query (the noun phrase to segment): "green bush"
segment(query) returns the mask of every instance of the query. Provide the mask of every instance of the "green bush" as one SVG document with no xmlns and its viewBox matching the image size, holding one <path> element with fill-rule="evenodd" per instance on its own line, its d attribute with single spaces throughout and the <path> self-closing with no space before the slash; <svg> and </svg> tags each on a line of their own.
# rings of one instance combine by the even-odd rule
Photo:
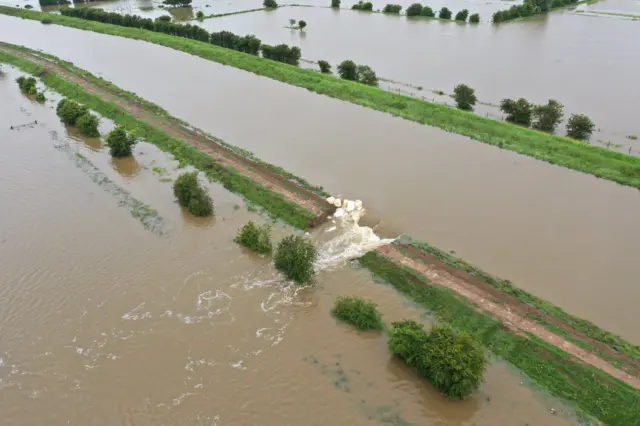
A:
<svg viewBox="0 0 640 426">
<path fill-rule="evenodd" d="M 331 8 L 340 8 L 341 1 L 339 0 L 331 0 Z"/>
<path fill-rule="evenodd" d="M 370 67 L 366 65 L 358 65 L 356 68 L 356 73 L 357 79 L 360 83 L 373 86 L 378 86 L 378 79 L 376 74 L 374 70 Z"/>
<path fill-rule="evenodd" d="M 331 66 L 328 61 L 323 60 L 319 60 L 318 63 L 321 73 L 331 73 Z"/>
<path fill-rule="evenodd" d="M 402 7 L 401 5 L 393 4 L 388 4 L 384 7 L 383 12 L 383 13 L 390 14 L 399 14 L 402 9 Z"/>
<path fill-rule="evenodd" d="M 39 92 L 36 95 L 36 101 L 41 102 L 47 101 L 46 100 L 46 98 L 44 94 L 45 93 Z"/>
<path fill-rule="evenodd" d="M 214 210 L 212 201 L 205 189 L 198 183 L 197 171 L 185 173 L 178 177 L 174 183 L 173 188 L 174 194 L 181 206 L 186 208 L 192 215 L 203 217 L 212 215 Z"/>
<path fill-rule="evenodd" d="M 156 17 L 156 21 L 165 22 L 171 22 L 172 19 L 171 16 L 167 15 L 164 15 L 157 18 Z"/>
<path fill-rule="evenodd" d="M 349 60 L 345 60 L 339 64 L 338 68 L 338 73 L 341 78 L 346 80 L 357 81 L 357 66 L 353 61 Z"/>
<path fill-rule="evenodd" d="M 350 324 L 363 331 L 372 330 L 383 330 L 383 324 L 381 315 L 377 310 L 376 304 L 358 297 L 338 297 L 331 312 L 337 319 Z"/>
<path fill-rule="evenodd" d="M 368 11 L 372 11 L 373 7 L 372 3 L 371 2 L 367 2 L 359 1 L 358 3 L 353 5 L 351 9 L 354 10 Z"/>
<path fill-rule="evenodd" d="M 534 120 L 533 127 L 539 130 L 549 132 L 553 132 L 557 126 L 562 121 L 563 115 L 563 105 L 551 98 L 546 105 L 538 105 L 533 108 L 533 114 Z"/>
<path fill-rule="evenodd" d="M 244 246 L 260 254 L 268 254 L 272 252 L 271 233 L 271 227 L 267 224 L 260 226 L 256 225 L 253 221 L 250 221 L 240 229 L 234 240 L 235 242 Z"/>
<path fill-rule="evenodd" d="M 469 18 L 469 22 L 472 23 L 478 23 L 480 22 L 480 18 L 479 14 L 475 13 L 476 14 L 472 14 Z"/>
<path fill-rule="evenodd" d="M 23 76 L 19 76 L 16 80 L 22 92 L 28 94 L 33 95 L 37 95 L 37 83 L 35 77 L 30 77 L 26 78 Z"/>
<path fill-rule="evenodd" d="M 204 13 L 202 11 L 198 11 L 196 14 L 196 18 L 200 20 L 202 20 L 204 17 Z"/>
<path fill-rule="evenodd" d="M 524 98 L 521 98 L 516 101 L 509 99 L 503 99 L 500 105 L 500 109 L 507 115 L 506 120 L 510 122 L 529 127 L 532 121 L 533 105 Z"/>
<path fill-rule="evenodd" d="M 263 2 L 263 6 L 267 8 L 277 8 L 278 6 L 277 2 L 274 0 L 264 0 Z"/>
<path fill-rule="evenodd" d="M 308 239 L 304 237 L 291 235 L 285 238 L 280 242 L 277 248 L 275 258 L 275 267 L 284 274 L 287 279 L 292 280 L 299 284 L 303 284 L 311 282 L 314 276 L 315 272 L 313 268 L 313 264 L 317 257 L 317 250 L 313 243 Z"/>
<path fill-rule="evenodd" d="M 447 7 L 443 7 L 439 12 L 439 16 L 437 16 L 441 19 L 447 19 L 447 20 L 451 19 L 452 13 Z"/>
<path fill-rule="evenodd" d="M 462 22 L 466 22 L 467 19 L 469 15 L 469 13 L 468 9 L 464 9 L 460 11 L 455 15 L 455 20 L 458 21 Z"/>
<path fill-rule="evenodd" d="M 411 367 L 415 368 L 449 399 L 463 399 L 477 389 L 482 382 L 488 359 L 482 347 L 465 332 L 455 332 L 449 325 L 434 326 L 428 333 L 418 324 L 413 321 L 405 321 L 398 323 L 393 323 L 393 330 L 391 331 L 388 345 L 391 352 L 402 359 Z"/>
<path fill-rule="evenodd" d="M 110 149 L 110 154 L 114 157 L 125 157 L 131 155 L 133 147 L 137 142 L 135 137 L 127 133 L 123 126 L 118 126 L 107 135 L 106 144 Z"/>
<path fill-rule="evenodd" d="M 435 13 L 432 8 L 428 6 L 424 6 L 421 11 L 419 15 L 433 18 L 435 17 Z"/>
<path fill-rule="evenodd" d="M 26 9 L 33 9 L 33 6 L 29 4 L 28 4 L 23 7 Z"/>
<path fill-rule="evenodd" d="M 87 107 L 76 102 L 72 101 L 68 99 L 63 99 L 58 103 L 56 110 L 57 115 L 61 118 L 62 122 L 70 126 L 75 126 L 78 119 L 82 116 L 88 113 Z"/>
<path fill-rule="evenodd" d="M 42 24 L 52 24 L 52 20 L 49 18 L 43 18 L 41 21 Z"/>
<path fill-rule="evenodd" d="M 76 122 L 76 125 L 83 134 L 90 137 L 97 137 L 100 135 L 98 129 L 99 122 L 98 118 L 94 115 L 87 112 L 87 113 L 79 117 Z"/>
<path fill-rule="evenodd" d="M 421 14 L 423 9 L 421 4 L 417 3 L 415 3 L 406 8 L 406 16 L 417 16 Z"/>
<path fill-rule="evenodd" d="M 458 108 L 464 110 L 472 111 L 476 103 L 477 99 L 475 94 L 475 90 L 464 84 L 461 84 L 454 87 L 454 98 L 456 102 Z"/>
<path fill-rule="evenodd" d="M 595 128 L 595 126 L 591 119 L 588 116 L 580 114 L 572 114 L 568 121 L 567 126 L 567 136 L 574 139 L 583 140 L 588 140 L 592 134 Z"/>
</svg>

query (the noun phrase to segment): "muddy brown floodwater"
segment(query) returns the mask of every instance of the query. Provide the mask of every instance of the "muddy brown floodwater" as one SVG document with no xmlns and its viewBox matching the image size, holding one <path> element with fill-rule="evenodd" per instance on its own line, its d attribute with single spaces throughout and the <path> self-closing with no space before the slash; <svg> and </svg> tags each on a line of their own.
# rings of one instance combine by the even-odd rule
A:
<svg viewBox="0 0 640 426">
<path fill-rule="evenodd" d="M 379 231 L 385 234 L 407 233 L 415 238 L 425 239 L 443 250 L 451 250 L 471 262 L 606 328 L 640 343 L 640 329 L 635 326 L 640 289 L 637 285 L 636 257 L 640 250 L 640 228 L 637 224 L 640 196 L 637 190 L 509 152 L 456 135 L 343 102 L 176 51 L 142 42 L 0 16 L 0 40 L 42 49 L 70 61 L 156 103 L 178 117 L 234 144 L 253 151 L 263 159 L 349 198 L 361 198 L 369 209 L 368 221 L 382 221 Z"/>
<path fill-rule="evenodd" d="M 387 321 L 411 318 L 429 323 L 429 319 L 390 287 L 374 283 L 367 271 L 349 267 L 345 258 L 326 262 L 315 287 L 296 291 L 275 273 L 268 260 L 251 255 L 232 242 L 236 230 L 248 220 L 265 221 L 259 215 L 246 211 L 241 200 L 218 185 L 208 185 L 216 206 L 216 219 L 197 220 L 182 212 L 173 199 L 169 180 L 178 176 L 177 163 L 148 143 L 137 144 L 133 159 L 112 160 L 99 139 L 85 140 L 62 126 L 55 114 L 53 100 L 40 105 L 21 95 L 14 81 L 19 74 L 4 65 L 0 80 L 0 137 L 3 153 L 0 159 L 0 267 L 0 408 L 3 426 L 46 425 L 304 425 L 348 424 L 353 425 L 499 425 L 564 426 L 578 423 L 569 410 L 557 401 L 531 390 L 518 375 L 496 360 L 489 369 L 485 385 L 466 402 L 449 402 L 387 354 L 385 338 L 377 334 L 359 334 L 333 320 L 328 312 L 337 295 L 358 294 L 377 302 Z M 143 227 L 114 194 L 91 178 L 96 169 L 116 185 L 158 211 L 167 232 L 162 237 Z M 336 235 L 323 228 L 312 237 L 320 243 L 331 243 Z M 273 231 L 277 239 L 293 231 L 276 225 Z M 78 167 L 77 159 L 94 164 L 94 169 Z M 101 130 L 103 134 L 113 126 L 103 119 Z"/>
</svg>

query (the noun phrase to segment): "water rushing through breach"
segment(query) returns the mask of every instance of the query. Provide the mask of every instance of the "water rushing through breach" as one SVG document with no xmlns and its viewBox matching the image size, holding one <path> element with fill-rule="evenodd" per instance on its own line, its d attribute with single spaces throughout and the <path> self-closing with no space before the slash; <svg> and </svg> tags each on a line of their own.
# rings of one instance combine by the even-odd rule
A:
<svg viewBox="0 0 640 426">
<path fill-rule="evenodd" d="M 132 159 L 112 160 L 99 139 L 85 139 L 61 125 L 54 112 L 56 95 L 47 92 L 48 100 L 43 106 L 22 96 L 14 81 L 18 74 L 4 65 L 0 80 L 0 136 L 4 155 L 0 156 L 0 241 L 0 406 L 3 426 L 64 425 L 322 425 L 335 423 L 355 425 L 505 425 L 558 426 L 576 424 L 563 406 L 534 392 L 500 362 L 492 363 L 484 386 L 466 402 L 448 402 L 413 372 L 389 357 L 383 336 L 359 333 L 332 320 L 329 311 L 336 296 L 357 294 L 377 302 L 387 322 L 409 317 L 428 323 L 430 319 L 387 286 L 374 283 L 367 271 L 348 267 L 348 259 L 383 243 L 370 229 L 357 224 L 362 210 L 348 210 L 310 236 L 321 246 L 316 287 L 299 289 L 282 279 L 267 259 L 259 257 L 231 242 L 237 229 L 250 219 L 263 223 L 265 218 L 245 210 L 240 199 L 217 185 L 207 184 L 216 208 L 215 218 L 197 219 L 182 211 L 173 199 L 170 181 L 181 173 L 176 162 L 149 144 L 138 143 Z M 83 158 L 108 178 L 109 182 L 157 211 L 167 231 L 159 235 L 139 220 L 112 190 L 105 190 L 106 181 L 93 179 L 94 169 L 77 166 L 75 158 Z M 294 231 L 276 224 L 273 229 L 276 241 Z M 113 125 L 104 119 L 100 127 L 103 134 Z"/>
</svg>

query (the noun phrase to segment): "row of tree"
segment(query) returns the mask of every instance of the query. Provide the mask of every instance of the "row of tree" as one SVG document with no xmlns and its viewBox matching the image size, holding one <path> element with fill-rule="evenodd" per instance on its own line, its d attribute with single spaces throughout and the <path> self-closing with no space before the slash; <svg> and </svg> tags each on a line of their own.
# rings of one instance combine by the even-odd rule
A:
<svg viewBox="0 0 640 426">
<path fill-rule="evenodd" d="M 564 115 L 563 106 L 560 102 L 550 99 L 546 105 L 535 105 L 523 98 L 516 100 L 506 98 L 501 101 L 500 108 L 502 112 L 506 114 L 506 120 L 515 124 L 547 132 L 552 133 L 562 121 Z M 591 136 L 595 128 L 594 124 L 589 117 L 581 114 L 572 114 L 567 123 L 567 136 L 575 139 L 586 140 Z M 455 87 L 453 96 L 459 109 L 472 111 L 477 101 L 475 90 L 464 84 L 460 84 Z"/>
<path fill-rule="evenodd" d="M 406 10 L 406 16 L 417 16 L 436 17 L 435 12 L 431 7 L 422 5 L 418 3 L 413 3 Z M 481 20 L 478 13 L 470 15 L 468 9 L 463 9 L 456 14 L 454 20 L 462 22 L 466 22 L 468 17 L 470 23 L 477 23 Z M 451 10 L 446 7 L 442 7 L 438 13 L 438 18 L 450 20 L 453 14 Z"/>
<path fill-rule="evenodd" d="M 575 4 L 580 0 L 525 0 L 522 4 L 513 6 L 506 10 L 495 12 L 492 19 L 493 23 L 498 23 L 545 13 L 552 9 Z"/>
<path fill-rule="evenodd" d="M 68 99 L 64 99 L 57 104 L 56 113 L 64 124 L 77 127 L 84 135 L 91 137 L 98 137 L 99 133 L 98 129 L 99 121 L 97 117 L 90 113 L 87 107 Z"/>
<path fill-rule="evenodd" d="M 121 26 L 139 28 L 185 38 L 192 39 L 259 56 L 260 51 L 265 58 L 294 65 L 298 65 L 302 53 L 298 47 L 281 44 L 276 46 L 264 45 L 255 35 L 240 36 L 227 31 L 216 32 L 210 33 L 200 26 L 187 24 L 183 25 L 170 22 L 170 17 L 164 16 L 154 20 L 134 15 L 124 15 L 99 9 L 87 8 L 64 8 L 60 12 L 64 15 Z"/>
<path fill-rule="evenodd" d="M 366 65 L 358 65 L 350 60 L 345 60 L 339 64 L 337 69 L 339 75 L 342 79 L 359 82 L 363 84 L 374 86 L 378 86 L 378 79 L 374 70 L 370 67 Z"/>
</svg>

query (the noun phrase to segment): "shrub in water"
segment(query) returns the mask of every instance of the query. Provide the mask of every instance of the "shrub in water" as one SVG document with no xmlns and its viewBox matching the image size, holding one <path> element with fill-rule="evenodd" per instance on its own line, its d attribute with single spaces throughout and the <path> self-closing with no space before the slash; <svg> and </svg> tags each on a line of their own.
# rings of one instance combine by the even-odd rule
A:
<svg viewBox="0 0 640 426">
<path fill-rule="evenodd" d="M 98 129 L 99 121 L 97 117 L 89 113 L 87 113 L 78 118 L 76 124 L 80 131 L 85 135 L 91 137 L 97 137 L 100 135 Z"/>
<path fill-rule="evenodd" d="M 353 10 L 372 11 L 373 6 L 371 2 L 367 2 L 359 1 L 358 3 L 353 5 L 352 7 L 352 11 Z"/>
<path fill-rule="evenodd" d="M 114 157 L 125 157 L 131 155 L 133 147 L 137 142 L 134 136 L 127 134 L 126 130 L 122 127 L 118 126 L 107 135 L 106 142 L 107 146 L 109 146 L 111 155 Z"/>
<path fill-rule="evenodd" d="M 257 225 L 252 221 L 250 221 L 240 229 L 234 240 L 235 242 L 244 246 L 260 254 L 268 254 L 272 252 L 272 245 L 270 237 L 271 235 L 271 226 L 266 224 L 262 226 Z"/>
<path fill-rule="evenodd" d="M 37 93 L 36 79 L 32 77 L 26 78 L 23 75 L 16 79 L 16 80 L 22 92 L 27 94 L 34 95 Z"/>
<path fill-rule="evenodd" d="M 318 63 L 321 73 L 331 73 L 331 66 L 328 61 L 322 60 L 321 59 Z"/>
<path fill-rule="evenodd" d="M 42 24 L 52 24 L 52 20 L 49 18 L 43 18 L 41 21 Z"/>
<path fill-rule="evenodd" d="M 452 13 L 447 7 L 443 7 L 439 12 L 439 16 L 437 16 L 441 19 L 451 19 Z"/>
<path fill-rule="evenodd" d="M 421 14 L 423 9 L 422 5 L 418 3 L 415 3 L 406 8 L 406 15 L 409 16 L 417 16 Z"/>
<path fill-rule="evenodd" d="M 582 140 L 587 140 L 592 134 L 595 128 L 595 126 L 591 119 L 588 116 L 579 114 L 572 114 L 568 121 L 567 126 L 567 136 L 575 139 Z"/>
<path fill-rule="evenodd" d="M 424 7 L 420 13 L 421 16 L 434 17 L 435 17 L 435 13 L 432 8 L 428 6 L 424 6 Z"/>
<path fill-rule="evenodd" d="M 341 1 L 339 0 L 331 0 L 331 8 L 339 8 L 340 6 Z"/>
<path fill-rule="evenodd" d="M 204 18 L 204 13 L 202 11 L 198 11 L 196 14 L 196 18 L 201 20 L 202 19 Z"/>
<path fill-rule="evenodd" d="M 469 22 L 472 23 L 478 23 L 480 22 L 480 18 L 479 14 L 475 13 L 476 14 L 472 14 L 469 18 Z"/>
<path fill-rule="evenodd" d="M 40 102 L 44 102 L 46 99 L 45 95 L 41 92 L 38 92 L 36 95 L 36 101 Z"/>
<path fill-rule="evenodd" d="M 477 99 L 475 94 L 475 90 L 464 84 L 461 84 L 454 87 L 454 98 L 456 102 L 459 109 L 471 111 L 476 103 Z"/>
<path fill-rule="evenodd" d="M 381 330 L 383 326 L 380 313 L 377 311 L 377 307 L 375 303 L 363 299 L 359 297 L 341 297 L 337 299 L 331 312 L 338 319 L 354 326 L 360 330 Z"/>
<path fill-rule="evenodd" d="M 186 208 L 192 214 L 196 216 L 209 216 L 213 214 L 213 204 L 211 199 L 205 189 L 198 183 L 197 172 L 188 172 L 178 177 L 174 183 L 173 188 L 174 194 L 178 200 L 180 205 Z"/>
<path fill-rule="evenodd" d="M 68 99 L 64 99 L 60 101 L 56 109 L 56 112 L 63 122 L 64 123 L 70 126 L 75 126 L 78 119 L 89 112 L 86 106 L 77 103 Z"/>
<path fill-rule="evenodd" d="M 263 2 L 263 6 L 267 8 L 277 8 L 278 6 L 277 2 L 274 0 L 264 0 Z"/>
<path fill-rule="evenodd" d="M 465 22 L 466 22 L 469 13 L 468 9 L 463 9 L 456 14 L 455 19 L 456 21 Z"/>
<path fill-rule="evenodd" d="M 383 12 L 383 13 L 392 14 L 399 14 L 402 9 L 402 6 L 397 4 L 388 4 L 384 7 Z"/>
<path fill-rule="evenodd" d="M 448 326 L 435 326 L 427 334 L 422 326 L 413 321 L 393 322 L 393 329 L 390 333 L 389 348 L 392 353 L 404 360 L 406 364 L 414 368 L 425 377 L 449 399 L 462 399 L 477 389 L 482 382 L 488 361 L 487 357 L 482 347 L 465 332 L 458 333 Z"/>
<path fill-rule="evenodd" d="M 291 236 L 285 238 L 280 242 L 277 248 L 275 258 L 275 267 L 284 274 L 287 279 L 292 280 L 300 284 L 308 283 L 313 279 L 314 273 L 313 264 L 317 257 L 317 251 L 314 245 L 309 239 L 299 236 Z"/>
</svg>

